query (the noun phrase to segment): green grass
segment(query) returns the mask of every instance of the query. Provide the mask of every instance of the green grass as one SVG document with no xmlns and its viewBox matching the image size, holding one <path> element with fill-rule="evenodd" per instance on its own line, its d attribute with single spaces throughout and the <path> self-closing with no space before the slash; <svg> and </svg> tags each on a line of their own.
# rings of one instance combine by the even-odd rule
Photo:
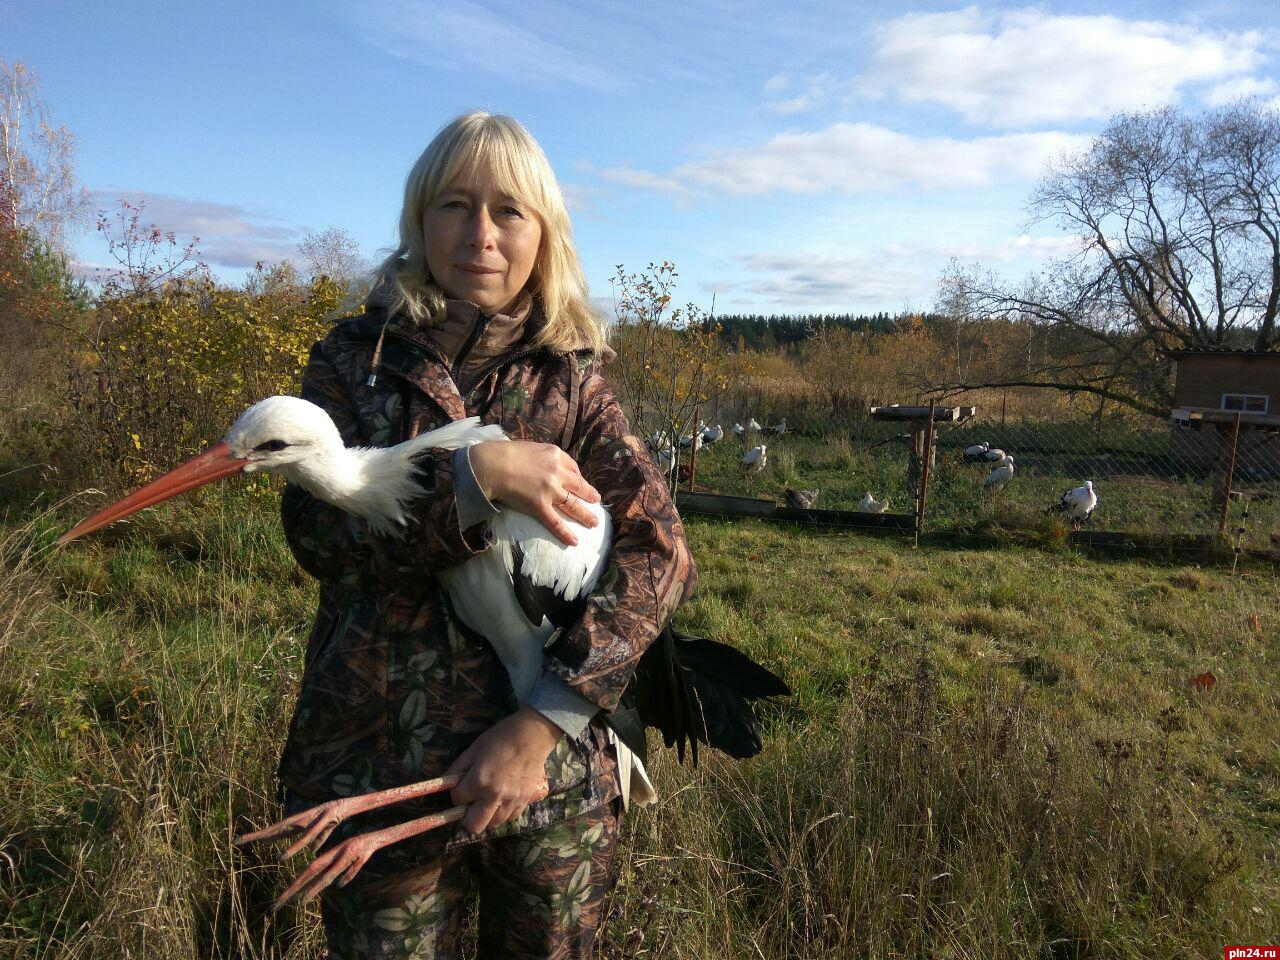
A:
<svg viewBox="0 0 1280 960">
<path fill-rule="evenodd" d="M 683 629 L 732 641 L 789 679 L 795 696 L 767 712 L 764 755 L 742 764 L 710 756 L 694 771 L 663 755 L 654 763 L 661 803 L 629 815 L 603 952 L 606 957 L 1217 957 L 1224 943 L 1266 942 L 1280 927 L 1280 707 L 1275 696 L 1280 610 L 1273 568 L 1215 569 L 1091 558 L 1063 547 L 944 548 L 849 533 L 691 519 L 686 523 L 702 577 L 698 594 L 679 616 Z M 288 557 L 269 499 L 227 489 L 59 551 L 53 518 L 10 517 L 0 542 L 0 955 L 27 958 L 320 957 L 324 951 L 313 909 L 270 913 L 266 906 L 291 876 L 271 853 L 233 850 L 233 834 L 274 818 L 273 769 L 296 688 L 315 590 Z M 798 482 L 807 486 L 804 450 L 793 450 Z M 1211 671 L 1212 687 L 1189 682 Z"/>
</svg>

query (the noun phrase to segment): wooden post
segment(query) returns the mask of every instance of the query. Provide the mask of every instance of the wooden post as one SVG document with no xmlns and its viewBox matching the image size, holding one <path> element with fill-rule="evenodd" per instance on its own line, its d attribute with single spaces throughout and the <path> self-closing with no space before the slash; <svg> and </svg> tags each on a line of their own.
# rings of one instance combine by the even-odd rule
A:
<svg viewBox="0 0 1280 960">
<path fill-rule="evenodd" d="M 915 540 L 917 546 L 919 536 L 922 531 L 926 509 L 927 491 L 930 469 L 933 463 L 934 421 L 936 400 L 930 400 L 929 417 L 925 427 L 924 440 L 924 453 L 922 457 L 922 469 L 920 487 L 917 504 L 915 531 Z"/>
<path fill-rule="evenodd" d="M 1219 530 L 1219 536 L 1225 535 L 1228 518 L 1230 499 L 1237 451 L 1239 430 L 1241 421 L 1241 413 L 1237 412 L 1235 416 L 1226 450 L 1224 469 L 1220 475 L 1221 483 L 1215 482 L 1214 496 L 1216 501 L 1220 497 L 1221 507 Z M 1221 448 L 1224 431 L 1219 430 L 1219 443 Z"/>
<path fill-rule="evenodd" d="M 920 417 L 916 417 L 911 420 L 911 440 L 908 457 L 907 480 L 908 490 L 914 498 L 918 498 L 922 478 L 924 471 L 922 464 L 927 464 L 931 468 L 936 465 L 934 450 L 925 438 L 932 435 L 936 401 L 930 401 L 928 424 L 922 430 Z"/>
<path fill-rule="evenodd" d="M 697 453 L 701 431 L 699 426 L 700 416 L 700 405 L 696 405 L 693 415 L 693 421 L 694 429 L 692 435 L 693 438 L 691 443 L 689 491 L 693 492 L 695 488 L 696 472 L 696 463 Z"/>
<path fill-rule="evenodd" d="M 922 452 L 920 448 L 921 434 L 919 418 L 912 418 L 911 423 L 911 440 L 908 455 L 907 475 L 906 479 L 908 490 L 913 497 L 918 499 L 919 493 L 921 470 L 921 460 Z"/>
</svg>

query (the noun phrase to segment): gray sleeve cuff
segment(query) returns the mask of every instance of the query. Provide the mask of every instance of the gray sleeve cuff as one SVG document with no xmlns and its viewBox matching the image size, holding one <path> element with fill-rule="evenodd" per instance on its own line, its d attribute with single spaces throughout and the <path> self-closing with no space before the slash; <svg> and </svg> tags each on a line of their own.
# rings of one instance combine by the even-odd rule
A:
<svg viewBox="0 0 1280 960">
<path fill-rule="evenodd" d="M 599 709 L 597 705 L 579 694 L 563 679 L 544 672 L 540 675 L 526 703 L 559 727 L 571 738 L 579 736 Z"/>
<path fill-rule="evenodd" d="M 454 452 L 452 462 L 454 477 L 455 494 L 460 528 L 465 531 L 480 523 L 488 521 L 499 511 L 488 499 L 483 492 L 476 478 L 469 460 L 469 447 L 463 447 Z"/>
</svg>

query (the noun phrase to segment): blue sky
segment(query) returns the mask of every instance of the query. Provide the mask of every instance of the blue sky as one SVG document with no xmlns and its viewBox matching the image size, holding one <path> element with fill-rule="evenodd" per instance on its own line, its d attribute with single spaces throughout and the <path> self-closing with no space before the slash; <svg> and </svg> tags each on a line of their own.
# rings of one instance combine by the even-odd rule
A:
<svg viewBox="0 0 1280 960">
<path fill-rule="evenodd" d="M 681 276 L 675 299 L 724 312 L 793 313 L 928 309 L 939 272 L 952 256 L 1020 277 L 1071 243 L 1054 225 L 1027 223 L 1026 198 L 1052 158 L 1083 148 L 1113 113 L 1173 103 L 1194 111 L 1246 94 L 1280 98 L 1280 21 L 1262 1 L 876 5 L 842 2 L 496 2 L 492 0 L 321 0 L 305 3 L 10 0 L 0 7 L 0 57 L 36 71 L 41 97 L 77 138 L 76 170 L 100 210 L 144 199 L 148 218 L 183 238 L 198 234 L 205 261 L 226 281 L 238 281 L 255 261 L 289 258 L 302 237 L 335 224 L 352 234 L 370 259 L 392 243 L 405 172 L 438 128 L 458 113 L 479 107 L 519 117 L 544 145 L 570 202 L 576 241 L 594 295 L 607 303 L 615 263 L 635 271 L 651 261 L 674 260 Z M 71 239 L 73 255 L 86 267 L 110 262 L 97 234 L 88 230 Z"/>
</svg>

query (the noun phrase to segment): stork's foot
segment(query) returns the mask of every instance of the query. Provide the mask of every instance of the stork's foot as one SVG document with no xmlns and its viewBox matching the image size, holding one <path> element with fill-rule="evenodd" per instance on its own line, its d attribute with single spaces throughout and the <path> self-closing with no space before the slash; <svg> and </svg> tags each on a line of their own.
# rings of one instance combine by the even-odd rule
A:
<svg viewBox="0 0 1280 960">
<path fill-rule="evenodd" d="M 237 838 L 236 845 L 244 845 L 302 834 L 282 853 L 282 859 L 288 859 L 305 849 L 318 850 L 337 826 L 356 815 L 396 803 L 450 790 L 462 779 L 462 774 L 454 774 L 422 782 L 357 796 L 337 799 L 308 809 L 261 830 Z"/>
<path fill-rule="evenodd" d="M 235 842 L 239 845 L 299 835 L 281 857 L 286 860 L 305 849 L 318 850 L 337 826 L 358 814 L 408 800 L 452 790 L 465 775 L 457 773 L 419 783 L 327 802 L 294 815 L 266 828 L 240 837 Z M 350 882 L 374 853 L 386 846 L 462 819 L 469 807 L 462 805 L 415 819 L 399 825 L 351 837 L 317 857 L 276 900 L 273 906 L 276 911 L 295 898 L 302 902 L 313 898 L 336 881 L 343 887 Z M 542 799 L 548 794 L 545 779 L 529 803 Z"/>
<path fill-rule="evenodd" d="M 277 911 L 294 899 L 304 902 L 315 897 L 337 880 L 340 887 L 350 882 L 374 853 L 386 846 L 461 819 L 467 811 L 467 806 L 458 806 L 439 813 L 425 816 L 400 825 L 355 836 L 344 841 L 315 859 L 274 902 L 273 909 Z"/>
</svg>

